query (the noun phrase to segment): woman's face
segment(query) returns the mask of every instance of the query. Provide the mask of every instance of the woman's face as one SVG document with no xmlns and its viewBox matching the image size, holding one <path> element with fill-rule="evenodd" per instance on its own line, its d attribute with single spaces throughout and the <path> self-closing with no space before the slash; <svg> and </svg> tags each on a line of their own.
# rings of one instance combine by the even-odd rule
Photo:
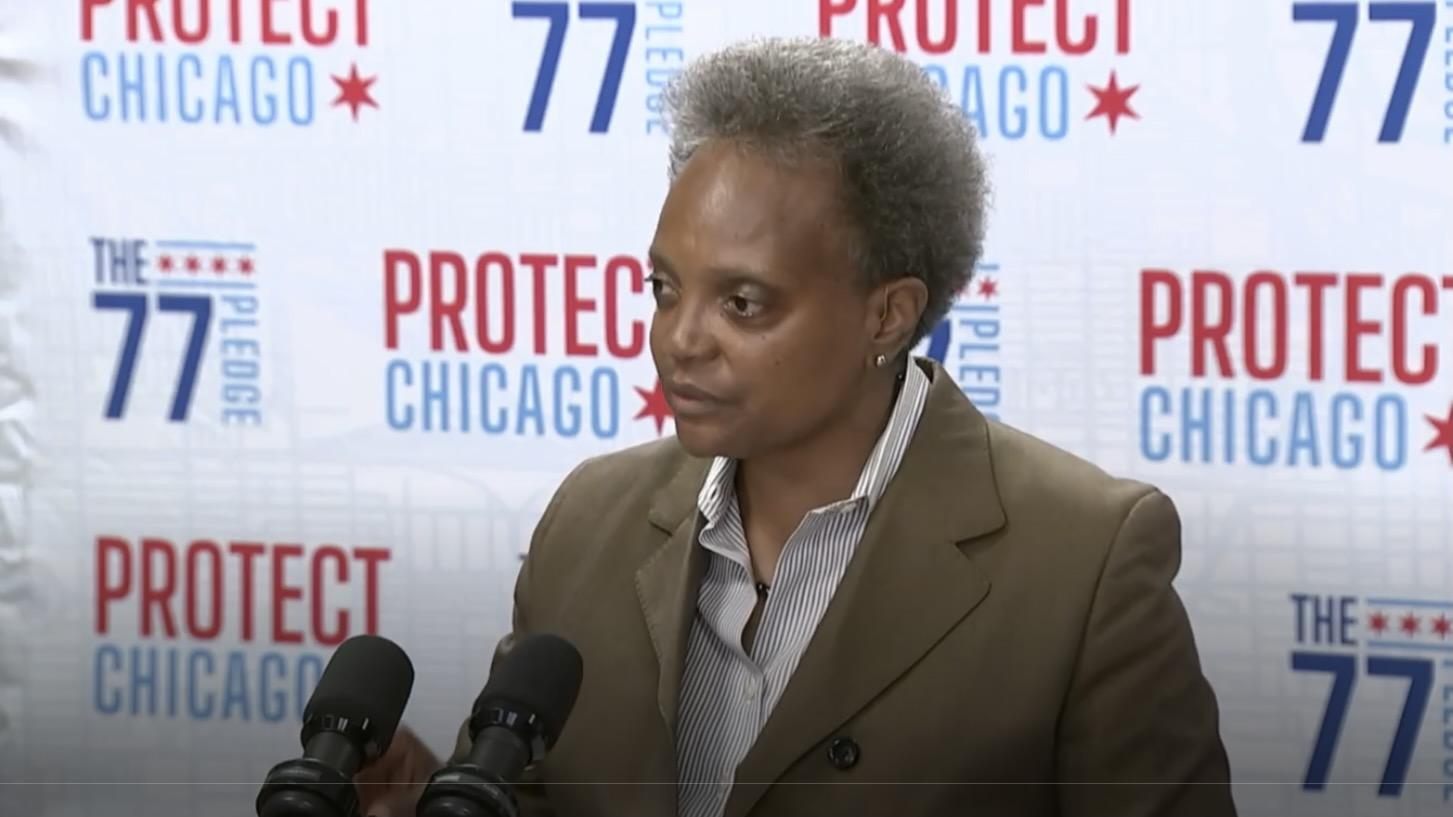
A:
<svg viewBox="0 0 1453 817">
<path fill-rule="evenodd" d="M 651 251 L 656 308 L 650 335 L 652 354 L 675 418 L 677 437 L 688 451 L 699 456 L 724 455 L 743 459 L 803 442 L 850 411 L 862 397 L 881 322 L 882 297 L 864 288 L 850 258 L 846 226 L 835 199 L 837 179 L 830 167 L 807 163 L 786 169 L 753 152 L 715 143 L 701 147 L 678 175 L 663 205 Z"/>
</svg>

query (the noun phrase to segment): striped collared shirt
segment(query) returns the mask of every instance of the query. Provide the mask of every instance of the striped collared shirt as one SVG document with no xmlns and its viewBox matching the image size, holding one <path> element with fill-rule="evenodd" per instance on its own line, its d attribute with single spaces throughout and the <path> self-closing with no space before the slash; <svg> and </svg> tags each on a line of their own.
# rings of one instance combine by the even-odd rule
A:
<svg viewBox="0 0 1453 817">
<path fill-rule="evenodd" d="M 748 548 L 734 488 L 735 460 L 718 456 L 710 468 L 697 501 L 705 522 L 698 540 L 709 554 L 690 631 L 679 705 L 677 748 L 678 812 L 683 817 L 721 817 L 737 767 L 766 722 L 821 620 L 861 538 L 870 513 L 897 470 L 924 408 L 929 384 L 923 371 L 911 361 L 887 424 L 868 459 L 850 497 L 809 512 L 783 547 L 749 655 L 742 649 L 742 633 L 758 600 Z"/>
</svg>

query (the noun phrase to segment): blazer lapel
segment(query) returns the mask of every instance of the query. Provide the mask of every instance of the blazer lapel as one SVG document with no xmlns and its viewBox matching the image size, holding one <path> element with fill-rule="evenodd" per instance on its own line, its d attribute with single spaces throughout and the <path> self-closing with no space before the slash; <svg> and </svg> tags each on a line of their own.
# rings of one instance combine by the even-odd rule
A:
<svg viewBox="0 0 1453 817">
<path fill-rule="evenodd" d="M 739 767 L 725 813 L 729 817 L 743 817 L 791 764 L 871 701 L 915 663 L 980 603 L 990 590 L 989 581 L 957 547 L 958 543 L 1002 528 L 1005 518 L 993 479 L 986 422 L 942 369 L 934 364 L 929 396 L 916 432 L 897 473 L 874 510 L 853 559 L 809 645 L 767 723 Z"/>
<path fill-rule="evenodd" d="M 698 588 L 707 563 L 702 549 L 695 546 L 701 518 L 696 506 L 696 497 L 706 473 L 706 463 L 690 459 L 658 493 L 648 515 L 651 525 L 670 535 L 663 544 L 648 555 L 635 574 L 635 583 L 642 612 L 658 662 L 657 704 L 668 744 L 666 756 L 674 761 L 661 779 L 675 780 L 676 732 L 679 696 L 690 625 L 695 611 Z M 663 803 L 662 813 L 676 813 L 676 792 L 674 786 L 657 786 L 664 798 L 669 798 L 669 808 Z"/>
</svg>

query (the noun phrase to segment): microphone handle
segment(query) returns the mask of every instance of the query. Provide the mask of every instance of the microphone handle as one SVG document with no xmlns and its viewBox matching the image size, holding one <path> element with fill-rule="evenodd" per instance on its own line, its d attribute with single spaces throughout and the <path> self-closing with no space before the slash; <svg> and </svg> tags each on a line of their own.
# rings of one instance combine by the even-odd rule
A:
<svg viewBox="0 0 1453 817">
<path fill-rule="evenodd" d="M 488 726 L 480 731 L 474 740 L 467 762 L 496 774 L 503 781 L 511 782 L 519 780 L 529 762 L 530 749 L 515 732 L 500 726 Z"/>
<path fill-rule="evenodd" d="M 304 749 L 304 757 L 321 763 L 328 767 L 339 770 L 344 776 L 351 778 L 356 774 L 362 763 L 361 749 L 341 733 L 333 731 L 325 731 L 317 734 L 310 738 Z"/>
<path fill-rule="evenodd" d="M 518 805 L 511 791 L 511 785 L 519 780 L 531 757 L 529 746 L 514 732 L 502 726 L 487 726 L 477 734 L 468 756 L 462 763 L 444 768 L 431 778 L 418 807 L 418 817 L 519 817 Z"/>
<path fill-rule="evenodd" d="M 358 799 L 351 775 L 344 775 L 336 769 L 311 758 L 304 757 L 280 763 L 270 770 L 255 802 L 257 817 L 358 817 Z"/>
<path fill-rule="evenodd" d="M 357 817 L 357 799 L 353 779 L 362 763 L 361 748 L 341 732 L 329 730 L 319 732 L 310 737 L 305 745 L 303 757 L 277 764 L 268 774 L 256 802 L 258 817 Z"/>
</svg>

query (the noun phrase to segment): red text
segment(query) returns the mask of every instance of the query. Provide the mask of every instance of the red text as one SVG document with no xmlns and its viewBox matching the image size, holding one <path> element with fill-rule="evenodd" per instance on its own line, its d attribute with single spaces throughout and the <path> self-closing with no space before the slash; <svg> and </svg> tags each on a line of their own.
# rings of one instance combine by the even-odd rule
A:
<svg viewBox="0 0 1453 817">
<path fill-rule="evenodd" d="M 595 255 L 523 253 L 516 256 L 490 251 L 470 260 L 452 251 L 429 251 L 424 257 L 407 250 L 391 249 L 384 252 L 384 305 L 385 347 L 399 349 L 402 327 L 409 316 L 427 322 L 429 348 L 434 351 L 475 351 L 502 355 L 516 349 L 520 339 L 516 317 L 522 304 L 531 316 L 530 350 L 538 355 L 559 351 L 570 357 L 611 357 L 625 359 L 638 357 L 645 348 L 646 323 L 639 319 L 622 320 L 622 299 L 645 291 L 643 262 L 621 254 L 601 262 Z M 549 318 L 558 315 L 563 324 L 558 333 L 550 332 Z M 546 342 L 553 335 L 558 346 Z"/>
<path fill-rule="evenodd" d="M 1449 338 L 1453 303 L 1444 304 L 1441 294 L 1453 290 L 1453 276 L 1436 277 L 1416 274 L 1390 276 L 1374 273 L 1299 272 L 1291 274 L 1262 270 L 1237 280 L 1221 271 L 1195 270 L 1186 277 L 1165 269 L 1144 269 L 1140 281 L 1140 372 L 1146 376 L 1158 373 L 1157 346 L 1187 333 L 1192 377 L 1278 379 L 1294 372 L 1313 382 L 1329 379 L 1350 383 L 1382 383 L 1388 380 L 1415 386 L 1433 381 L 1439 369 L 1439 347 L 1432 340 Z M 1293 359 L 1288 338 L 1294 325 L 1305 325 L 1305 356 Z"/>
<path fill-rule="evenodd" d="M 357 632 L 376 633 L 378 628 L 378 566 L 391 557 L 387 548 L 323 546 L 307 551 L 300 545 L 232 541 L 225 543 L 200 538 L 180 547 L 164 538 L 145 537 L 136 542 L 117 536 L 97 536 L 95 554 L 95 632 L 109 635 L 115 608 L 130 605 L 136 612 L 141 637 L 177 638 L 181 634 L 200 641 L 217 639 L 225 628 L 233 629 L 244 643 L 261 637 L 277 644 L 302 644 L 307 636 L 317 645 L 334 646 Z M 351 609 L 341 605 L 333 610 L 328 603 L 328 590 L 353 586 L 362 587 L 362 603 Z M 296 564 L 306 570 L 309 580 L 295 584 L 288 581 L 289 566 Z M 255 592 L 262 589 L 271 603 L 255 604 Z"/>
<path fill-rule="evenodd" d="M 368 46 L 368 0 L 81 0 L 81 36 L 83 41 L 92 41 L 96 35 L 98 18 L 116 20 L 124 16 L 125 39 L 129 42 L 197 44 L 207 42 L 220 30 L 225 30 L 229 42 L 284 46 L 302 44 L 318 47 L 330 45 L 340 40 L 346 29 L 357 46 Z"/>
<path fill-rule="evenodd" d="M 866 41 L 907 54 L 910 33 L 915 51 L 935 55 L 951 53 L 957 47 L 962 33 L 979 55 L 996 51 L 993 24 L 1003 25 L 999 13 L 1007 16 L 1010 54 L 1044 54 L 1051 50 L 1064 55 L 1081 55 L 1093 52 L 1102 39 L 1113 32 L 1115 53 L 1124 54 L 1130 51 L 1130 0 L 819 0 L 819 36 L 834 37 L 834 25 L 848 19 L 861 20 L 866 27 Z M 1099 13 L 1085 12 L 1086 8 L 1098 9 Z"/>
</svg>

